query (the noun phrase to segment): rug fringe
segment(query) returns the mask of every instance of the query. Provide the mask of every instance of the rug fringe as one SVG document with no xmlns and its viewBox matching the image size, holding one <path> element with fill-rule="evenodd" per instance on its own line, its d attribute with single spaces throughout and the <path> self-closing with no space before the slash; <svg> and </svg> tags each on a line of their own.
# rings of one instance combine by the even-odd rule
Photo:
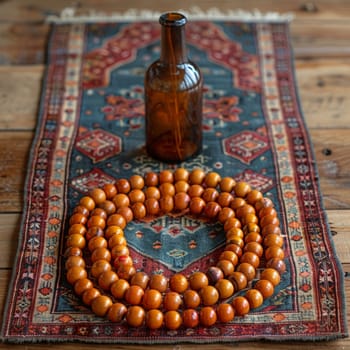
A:
<svg viewBox="0 0 350 350">
<path fill-rule="evenodd" d="M 91 9 L 83 11 L 75 7 L 68 7 L 63 9 L 59 15 L 51 15 L 46 18 L 46 21 L 50 23 L 78 23 L 101 22 L 129 21 L 144 20 L 158 20 L 161 12 L 144 9 L 130 9 L 124 12 L 115 12 L 107 13 Z M 191 20 L 202 20 L 206 19 L 215 20 L 225 20 L 249 22 L 290 22 L 294 17 L 294 13 L 285 13 L 269 12 L 263 13 L 256 9 L 249 11 L 239 9 L 223 11 L 216 8 L 211 8 L 207 10 L 203 10 L 195 5 L 188 10 L 180 9 L 176 11 L 183 13 Z"/>
</svg>

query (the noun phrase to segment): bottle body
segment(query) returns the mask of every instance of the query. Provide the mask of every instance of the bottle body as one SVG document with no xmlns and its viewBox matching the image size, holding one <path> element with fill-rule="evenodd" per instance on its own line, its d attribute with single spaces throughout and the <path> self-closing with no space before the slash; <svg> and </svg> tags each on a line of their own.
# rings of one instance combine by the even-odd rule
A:
<svg viewBox="0 0 350 350">
<path fill-rule="evenodd" d="M 175 24 L 162 26 L 162 50 L 161 57 L 148 68 L 145 75 L 145 113 L 146 135 L 146 148 L 149 155 L 157 159 L 168 162 L 181 162 L 199 153 L 202 147 L 202 78 L 199 68 L 192 62 L 187 59 L 184 42 L 183 20 L 179 26 Z"/>
</svg>

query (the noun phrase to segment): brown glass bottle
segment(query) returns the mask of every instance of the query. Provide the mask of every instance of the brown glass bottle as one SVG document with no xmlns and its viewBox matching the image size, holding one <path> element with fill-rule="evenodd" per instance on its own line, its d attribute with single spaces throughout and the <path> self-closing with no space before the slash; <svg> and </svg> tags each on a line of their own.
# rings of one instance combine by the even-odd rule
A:
<svg viewBox="0 0 350 350">
<path fill-rule="evenodd" d="M 145 75 L 145 113 L 146 135 L 146 148 L 149 155 L 157 159 L 168 162 L 180 162 L 200 153 L 202 146 L 202 78 L 199 68 L 188 59 L 185 40 L 185 25 L 187 21 L 186 17 L 179 13 L 164 13 L 159 20 L 161 27 L 161 51 L 160 58 L 149 67 Z"/>
</svg>

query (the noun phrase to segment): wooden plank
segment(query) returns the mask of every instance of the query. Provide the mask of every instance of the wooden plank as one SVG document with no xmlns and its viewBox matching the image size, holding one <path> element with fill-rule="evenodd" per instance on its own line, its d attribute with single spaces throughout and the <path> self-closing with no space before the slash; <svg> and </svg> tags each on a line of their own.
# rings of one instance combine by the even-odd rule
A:
<svg viewBox="0 0 350 350">
<path fill-rule="evenodd" d="M 0 66 L 0 82 L 6 81 L 6 84 L 0 84 L 0 103 L 1 107 L 0 112 L 0 130 L 7 130 L 11 129 L 22 130 L 34 130 L 36 124 L 39 105 L 39 101 L 41 90 L 41 84 L 44 67 L 42 66 L 18 66 L 14 67 L 10 66 Z"/>
</svg>

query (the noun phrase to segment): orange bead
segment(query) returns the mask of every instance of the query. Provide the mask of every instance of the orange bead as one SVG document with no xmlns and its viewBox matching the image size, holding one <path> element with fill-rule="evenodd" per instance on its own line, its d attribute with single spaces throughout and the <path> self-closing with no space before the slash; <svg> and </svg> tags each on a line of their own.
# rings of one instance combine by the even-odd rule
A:
<svg viewBox="0 0 350 350">
<path fill-rule="evenodd" d="M 187 169 L 183 168 L 177 168 L 174 172 L 174 178 L 175 182 L 182 181 L 188 182 L 189 178 L 189 171 Z"/>
<path fill-rule="evenodd" d="M 259 190 L 253 189 L 247 195 L 246 199 L 249 204 L 255 205 L 255 203 L 263 199 L 263 195 Z"/>
<path fill-rule="evenodd" d="M 214 188 L 218 185 L 221 180 L 221 176 L 216 172 L 209 172 L 205 177 L 204 182 L 207 187 L 211 187 Z"/>
<path fill-rule="evenodd" d="M 237 227 L 233 227 L 231 228 L 227 231 L 225 236 L 227 237 L 225 238 L 229 240 L 232 236 L 237 236 L 241 238 L 245 237 L 244 236 L 244 233 L 242 229 Z"/>
<path fill-rule="evenodd" d="M 80 256 L 69 256 L 66 261 L 65 263 L 65 267 L 68 271 L 71 267 L 77 266 L 85 268 L 86 264 L 85 265 L 85 260 Z"/>
<path fill-rule="evenodd" d="M 92 310 L 96 315 L 101 317 L 106 315 L 109 309 L 113 304 L 112 300 L 108 296 L 102 295 L 99 296 L 92 300 L 91 304 L 91 308 Z"/>
<path fill-rule="evenodd" d="M 126 221 L 124 217 L 122 215 L 118 214 L 113 214 L 109 216 L 107 220 L 107 225 L 110 226 L 118 226 L 122 229 L 124 229 L 126 226 Z"/>
<path fill-rule="evenodd" d="M 223 224 L 225 221 L 232 217 L 235 217 L 235 213 L 234 213 L 233 209 L 227 207 L 223 207 L 218 215 L 218 221 Z M 222 206 L 220 203 L 219 204 Z"/>
<path fill-rule="evenodd" d="M 169 286 L 171 290 L 175 292 L 182 293 L 188 288 L 189 284 L 188 280 L 183 274 L 179 273 L 172 275 L 169 281 Z"/>
<path fill-rule="evenodd" d="M 72 226 L 76 224 L 80 224 L 84 225 L 86 224 L 88 219 L 87 218 L 86 216 L 80 213 L 76 213 L 72 215 L 69 220 L 69 225 Z"/>
<path fill-rule="evenodd" d="M 174 201 L 172 196 L 168 195 L 165 196 L 160 198 L 159 202 L 161 211 L 164 213 L 168 213 L 172 211 L 174 207 Z"/>
<path fill-rule="evenodd" d="M 217 320 L 217 315 L 213 307 L 209 306 L 205 306 L 200 310 L 200 314 L 199 316 L 201 325 L 202 325 L 205 327 L 209 327 L 215 324 Z"/>
<path fill-rule="evenodd" d="M 66 244 L 67 247 L 76 247 L 82 249 L 84 248 L 86 244 L 86 240 L 84 236 L 80 234 L 72 234 L 67 237 Z"/>
<path fill-rule="evenodd" d="M 238 197 L 234 197 L 234 198 L 231 203 L 231 208 L 235 210 L 240 207 L 246 204 L 246 201 L 242 198 Z"/>
<path fill-rule="evenodd" d="M 244 246 L 244 242 L 243 238 L 242 238 L 238 236 L 230 235 L 228 239 L 226 241 L 227 246 L 232 244 L 236 245 L 242 249 Z M 225 250 L 231 250 L 229 249 L 225 248 L 227 249 Z"/>
<path fill-rule="evenodd" d="M 157 274 L 153 274 L 150 278 L 149 283 L 149 287 L 153 289 L 155 289 L 162 293 L 165 292 L 168 286 L 168 279 L 163 275 Z"/>
<path fill-rule="evenodd" d="M 88 248 L 90 252 L 91 252 L 98 248 L 107 248 L 108 244 L 106 239 L 103 237 L 97 236 L 95 236 L 91 238 L 88 243 Z"/>
<path fill-rule="evenodd" d="M 129 192 L 131 188 L 129 181 L 126 179 L 121 178 L 123 179 L 117 179 L 116 185 L 118 193 L 122 193 L 125 194 Z"/>
<path fill-rule="evenodd" d="M 241 272 L 246 276 L 248 281 L 249 281 L 253 280 L 256 274 L 256 271 L 253 265 L 249 263 L 245 262 L 243 262 L 238 265 L 236 269 L 237 272 Z"/>
<path fill-rule="evenodd" d="M 103 189 L 97 188 L 93 188 L 89 193 L 90 197 L 94 200 L 95 204 L 97 205 L 103 202 L 107 199 L 106 194 Z"/>
<path fill-rule="evenodd" d="M 93 288 L 93 284 L 92 281 L 87 278 L 83 278 L 78 280 L 74 283 L 74 290 L 77 295 L 80 296 L 87 290 Z"/>
<path fill-rule="evenodd" d="M 97 260 L 92 264 L 90 272 L 93 277 L 98 278 L 100 274 L 104 273 L 103 272 L 111 270 L 111 266 L 109 262 L 105 260 Z"/>
<path fill-rule="evenodd" d="M 108 240 L 108 244 L 109 248 L 112 248 L 117 245 L 125 245 L 126 247 L 127 243 L 126 239 L 124 235 L 124 234 L 119 232 L 112 235 Z"/>
<path fill-rule="evenodd" d="M 242 248 L 238 245 L 234 243 L 230 242 L 230 243 L 226 245 L 225 250 L 232 251 L 236 253 L 236 254 L 239 258 L 241 257 L 243 253 L 242 252 Z"/>
<path fill-rule="evenodd" d="M 184 326 L 187 328 L 195 328 L 199 323 L 199 316 L 197 311 L 193 309 L 187 309 L 185 310 L 184 310 L 182 315 L 183 321 Z"/>
<path fill-rule="evenodd" d="M 191 198 L 196 197 L 201 197 L 204 191 L 204 189 L 201 185 L 195 184 L 194 185 L 190 185 L 189 190 L 188 188 L 188 193 Z"/>
<path fill-rule="evenodd" d="M 219 294 L 219 298 L 222 299 L 226 299 L 232 296 L 234 292 L 234 287 L 232 283 L 227 279 L 221 279 L 215 284 L 215 288 L 216 288 Z"/>
<path fill-rule="evenodd" d="M 141 271 L 139 271 L 133 276 L 130 283 L 132 284 L 130 285 L 137 285 L 144 289 L 146 289 L 149 282 L 150 278 L 145 272 Z"/>
<path fill-rule="evenodd" d="M 142 326 L 145 320 L 145 316 L 146 316 L 145 310 L 141 307 L 136 305 L 129 307 L 126 314 L 126 320 L 128 325 L 132 327 L 138 327 Z"/>
<path fill-rule="evenodd" d="M 232 304 L 233 307 L 236 315 L 241 316 L 243 316 L 249 313 L 250 309 L 250 305 L 248 300 L 245 297 L 241 296 L 237 296 L 237 297 L 233 299 Z"/>
<path fill-rule="evenodd" d="M 280 282 L 280 275 L 277 270 L 276 270 L 272 268 L 266 268 L 263 272 L 262 270 L 261 277 L 259 278 L 268 280 L 275 286 L 277 286 Z"/>
<path fill-rule="evenodd" d="M 119 244 L 121 245 L 116 245 L 112 247 L 110 252 L 111 254 L 111 258 L 114 260 L 119 257 L 124 256 L 128 257 L 130 253 L 128 247 L 124 244 Z M 117 263 L 120 265 L 122 265 L 118 263 L 120 262 Z"/>
<path fill-rule="evenodd" d="M 185 306 L 188 308 L 193 309 L 197 308 L 200 304 L 201 303 L 201 299 L 199 295 L 195 290 L 189 289 L 185 291 L 183 295 L 184 301 Z"/>
<path fill-rule="evenodd" d="M 146 215 L 146 208 L 144 204 L 139 202 L 135 203 L 134 203 L 131 208 L 133 213 L 134 218 L 138 220 L 139 220 L 143 219 Z"/>
<path fill-rule="evenodd" d="M 165 327 L 170 330 L 175 330 L 179 328 L 181 326 L 182 322 L 182 318 L 179 312 L 178 312 L 174 310 L 170 310 L 165 313 L 164 318 Z"/>
<path fill-rule="evenodd" d="M 94 200 L 89 196 L 85 196 L 81 198 L 79 202 L 80 205 L 87 208 L 90 212 L 91 211 L 95 208 L 96 204 Z"/>
<path fill-rule="evenodd" d="M 247 286 L 248 282 L 247 278 L 242 272 L 236 271 L 232 273 L 228 278 L 230 280 L 234 287 L 234 290 L 237 291 L 244 289 Z"/>
<path fill-rule="evenodd" d="M 251 232 L 261 233 L 260 232 L 260 228 L 258 224 L 256 223 L 254 223 L 250 222 L 243 226 L 243 231 L 246 235 L 247 234 Z"/>
<path fill-rule="evenodd" d="M 274 292 L 274 285 L 268 280 L 261 279 L 255 284 L 254 288 L 260 291 L 264 299 L 268 298 L 272 296 Z"/>
<path fill-rule="evenodd" d="M 164 183 L 163 183 L 159 186 L 159 190 L 161 194 L 161 197 L 168 196 L 174 196 L 175 194 L 175 187 L 172 183 L 166 182 Z"/>
<path fill-rule="evenodd" d="M 281 230 L 279 226 L 280 225 L 274 224 L 269 224 L 265 226 L 262 229 L 261 233 L 264 238 L 267 235 L 272 233 L 281 235 Z"/>
<path fill-rule="evenodd" d="M 144 194 L 145 192 L 145 198 L 148 199 L 153 198 L 157 200 L 159 200 L 161 196 L 159 189 L 156 187 L 153 186 L 146 188 Z"/>
<path fill-rule="evenodd" d="M 226 232 L 232 228 L 234 227 L 239 228 L 241 228 L 241 223 L 239 219 L 235 217 L 230 217 L 232 218 L 227 219 L 224 224 L 224 231 Z"/>
<path fill-rule="evenodd" d="M 122 228 L 116 225 L 110 225 L 112 226 L 108 226 L 105 231 L 105 238 L 108 239 L 115 234 L 122 235 L 124 235 L 124 232 Z"/>
<path fill-rule="evenodd" d="M 260 221 L 260 226 L 263 228 L 268 225 L 279 225 L 280 223 L 279 219 L 274 215 L 266 215 L 262 217 Z"/>
<path fill-rule="evenodd" d="M 101 273 L 98 278 L 98 283 L 101 288 L 106 291 L 109 290 L 112 284 L 120 278 L 118 276 L 114 271 L 110 270 Z"/>
<path fill-rule="evenodd" d="M 136 285 L 131 285 L 125 292 L 124 297 L 125 301 L 130 304 L 133 305 L 140 305 L 145 292 L 144 291 L 140 286 Z"/>
<path fill-rule="evenodd" d="M 145 182 L 142 176 L 135 174 L 130 177 L 129 182 L 132 190 L 133 189 L 143 189 Z"/>
<path fill-rule="evenodd" d="M 209 306 L 207 305 L 213 305 L 218 301 L 219 297 L 219 293 L 217 289 L 213 286 L 209 285 L 205 287 L 204 287 L 199 291 L 200 295 L 203 305 Z"/>
<path fill-rule="evenodd" d="M 130 265 L 122 265 L 118 267 L 117 271 L 118 277 L 122 279 L 129 280 L 136 274 L 136 270 L 134 266 Z"/>
<path fill-rule="evenodd" d="M 154 309 L 153 309 L 146 312 L 146 317 L 145 319 L 146 325 L 148 328 L 153 330 L 161 328 L 163 324 L 164 319 L 164 315 L 163 314 L 160 310 Z"/>
<path fill-rule="evenodd" d="M 112 199 L 117 193 L 117 189 L 115 185 L 111 183 L 107 183 L 103 185 L 103 189 L 106 195 L 107 200 L 108 199 Z"/>
<path fill-rule="evenodd" d="M 266 197 L 263 197 L 263 198 L 259 200 L 255 203 L 255 207 L 257 211 L 259 211 L 263 208 L 268 207 L 273 207 L 273 203 L 272 200 Z"/>
<path fill-rule="evenodd" d="M 85 304 L 90 306 L 93 300 L 99 296 L 101 295 L 101 294 L 98 289 L 94 288 L 90 288 L 90 289 L 85 290 L 82 295 L 82 299 L 84 303 Z"/>
<path fill-rule="evenodd" d="M 124 279 L 119 279 L 116 281 L 111 285 L 110 290 L 113 296 L 117 299 L 123 299 L 125 294 L 126 290 L 128 290 L 130 286 L 128 282 Z"/>
<path fill-rule="evenodd" d="M 212 267 L 209 267 L 206 274 L 208 278 L 209 283 L 213 285 L 215 285 L 217 281 L 223 278 L 224 278 L 224 274 L 222 270 L 215 266 L 210 266 Z"/>
<path fill-rule="evenodd" d="M 248 263 L 254 267 L 255 269 L 259 267 L 260 263 L 260 259 L 258 255 L 253 252 L 247 251 L 249 252 L 245 252 L 240 259 L 240 262 L 243 263 Z"/>
<path fill-rule="evenodd" d="M 245 204 L 237 208 L 235 212 L 237 217 L 241 218 L 248 214 L 255 214 L 255 209 L 252 205 L 246 204 Z"/>
<path fill-rule="evenodd" d="M 222 270 L 224 275 L 225 278 L 234 272 L 234 266 L 231 261 L 223 259 L 221 260 L 219 260 L 216 266 Z"/>
<path fill-rule="evenodd" d="M 178 193 L 183 192 L 187 193 L 190 187 L 189 183 L 186 181 L 180 180 L 175 183 L 175 192 Z"/>
<path fill-rule="evenodd" d="M 131 257 L 128 255 L 121 255 L 119 256 L 118 256 L 114 259 L 113 264 L 114 268 L 118 270 L 120 268 L 123 266 L 131 266 L 133 265 L 133 261 Z M 112 256 L 113 258 L 113 254 L 112 252 Z"/>
<path fill-rule="evenodd" d="M 229 177 L 226 177 L 222 178 L 219 184 L 220 188 L 222 192 L 231 192 L 236 184 L 236 182 L 233 178 Z"/>
<path fill-rule="evenodd" d="M 271 258 L 276 258 L 282 260 L 284 259 L 284 250 L 278 246 L 276 245 L 271 245 L 273 246 L 269 246 L 265 251 L 265 259 L 268 260 L 273 259 Z"/>
<path fill-rule="evenodd" d="M 172 171 L 166 169 L 166 170 L 161 171 L 159 174 L 159 182 L 160 184 L 167 183 L 173 183 L 174 181 L 174 176 Z"/>
<path fill-rule="evenodd" d="M 91 261 L 92 263 L 98 260 L 105 260 L 109 262 L 111 261 L 111 254 L 109 250 L 106 248 L 102 247 L 100 248 L 96 248 L 91 254 Z"/>
<path fill-rule="evenodd" d="M 219 304 L 216 310 L 218 321 L 219 319 L 219 322 L 225 323 L 229 322 L 233 320 L 235 315 L 234 313 L 234 309 L 231 304 L 226 303 L 223 303 Z"/>
<path fill-rule="evenodd" d="M 225 250 L 225 251 L 221 253 L 219 257 L 219 261 L 222 260 L 226 260 L 230 261 L 233 265 L 234 266 L 236 266 L 238 262 L 238 258 L 237 254 L 231 251 L 227 250 Z"/>
<path fill-rule="evenodd" d="M 130 200 L 130 202 L 131 204 L 139 202 L 142 203 L 145 201 L 145 195 L 143 191 L 139 189 L 132 189 L 128 195 Z"/>
<path fill-rule="evenodd" d="M 182 304 L 182 299 L 179 293 L 175 292 L 167 292 L 164 297 L 163 304 L 165 310 L 178 310 L 179 308 Z"/>
<path fill-rule="evenodd" d="M 79 223 L 81 224 L 74 224 L 69 228 L 68 233 L 69 235 L 73 234 L 77 234 L 84 235 L 86 234 L 87 230 L 85 226 L 86 225 Z"/>
<path fill-rule="evenodd" d="M 205 273 L 198 271 L 193 273 L 192 273 L 189 278 L 189 282 L 191 289 L 197 291 L 204 287 L 206 287 L 209 283 L 209 281 L 207 276 Z"/>
<path fill-rule="evenodd" d="M 187 193 L 183 192 L 179 192 L 175 194 L 174 199 L 174 205 L 177 210 L 184 210 L 187 208 L 188 208 L 191 198 L 190 197 Z"/>
<path fill-rule="evenodd" d="M 114 196 L 112 200 L 116 208 L 117 209 L 122 207 L 126 207 L 130 205 L 130 200 L 127 194 L 123 193 L 118 193 L 118 194 Z"/>
<path fill-rule="evenodd" d="M 124 304 L 120 303 L 114 303 L 108 310 L 107 315 L 108 319 L 112 322 L 119 323 L 123 320 L 127 312 L 127 308 Z"/>
<path fill-rule="evenodd" d="M 190 184 L 196 184 L 200 185 L 203 183 L 205 176 L 205 172 L 201 169 L 198 168 L 193 170 L 192 171 L 189 176 L 189 180 Z"/>
<path fill-rule="evenodd" d="M 116 207 L 113 201 L 111 200 L 107 200 L 99 204 L 99 208 L 103 209 L 107 214 L 107 216 L 108 216 L 116 212 Z"/>
<path fill-rule="evenodd" d="M 89 242 L 91 238 L 97 236 L 101 237 L 104 236 L 104 232 L 102 228 L 97 226 L 93 226 L 88 229 L 85 235 L 86 238 Z"/>
<path fill-rule="evenodd" d="M 253 309 L 258 307 L 262 305 L 263 303 L 263 296 L 261 292 L 259 290 L 255 289 L 250 289 L 246 292 L 245 297 L 249 303 L 250 309 Z"/>
<path fill-rule="evenodd" d="M 254 214 L 248 214 L 246 215 L 241 218 L 241 222 L 243 226 L 249 224 L 255 223 L 256 225 L 258 222 L 258 217 Z"/>
<path fill-rule="evenodd" d="M 246 244 L 250 243 L 251 242 L 261 243 L 262 241 L 262 236 L 257 232 L 249 232 L 249 233 L 245 235 L 244 240 Z"/>
<path fill-rule="evenodd" d="M 202 198 L 198 197 L 193 197 L 193 199 L 192 197 L 189 205 L 190 211 L 190 212 L 195 215 L 200 215 L 203 211 L 205 207 L 206 203 Z"/>
<path fill-rule="evenodd" d="M 215 202 L 219 196 L 219 192 L 214 188 L 212 188 L 208 187 L 210 188 L 205 188 L 204 192 L 203 190 L 202 198 L 203 198 L 205 202 Z"/>
<path fill-rule="evenodd" d="M 74 256 L 83 256 L 83 252 L 80 248 L 76 247 L 71 247 L 73 246 L 69 247 L 65 250 L 64 255 L 65 257 Z"/>
<path fill-rule="evenodd" d="M 87 208 L 81 205 L 79 205 L 75 207 L 73 211 L 73 215 L 75 213 L 80 213 L 87 217 L 88 215 L 89 217 L 89 212 L 90 212 Z"/>
<path fill-rule="evenodd" d="M 160 306 L 162 302 L 162 295 L 158 290 L 154 289 L 147 289 L 144 294 L 142 303 L 144 308 L 147 310 L 154 309 L 158 309 Z"/>
<path fill-rule="evenodd" d="M 269 234 L 264 237 L 263 243 L 265 247 L 275 246 L 282 247 L 283 245 L 283 238 L 281 235 L 273 233 Z"/>
<path fill-rule="evenodd" d="M 67 272 L 66 277 L 69 284 L 74 285 L 78 280 L 87 278 L 87 273 L 84 267 L 78 266 L 72 266 Z"/>
<path fill-rule="evenodd" d="M 270 215 L 277 216 L 277 212 L 275 208 L 271 207 L 267 207 L 260 209 L 258 213 L 258 215 L 260 219 L 265 216 L 268 215 Z"/>
<path fill-rule="evenodd" d="M 284 273 L 286 270 L 286 266 L 284 261 L 280 259 L 276 258 L 271 258 L 273 259 L 268 260 L 266 264 L 266 267 L 275 269 L 280 275 Z"/>
<path fill-rule="evenodd" d="M 226 207 L 230 207 L 232 201 L 233 199 L 233 195 L 227 192 L 221 192 L 218 197 L 217 200 L 218 204 L 222 207 L 224 208 Z M 228 209 L 231 209 L 233 211 L 231 208 Z"/>
<path fill-rule="evenodd" d="M 160 210 L 160 206 L 158 200 L 154 198 L 147 198 L 145 202 L 146 211 L 148 215 L 155 215 L 155 216 L 159 214 Z"/>
<path fill-rule="evenodd" d="M 99 228 L 104 229 L 106 225 L 106 220 L 99 216 L 91 216 L 88 221 L 87 224 L 87 225 L 89 228 L 94 226 L 101 227 Z"/>
<path fill-rule="evenodd" d="M 157 173 L 153 172 L 149 172 L 144 175 L 145 186 L 157 186 L 159 181 L 158 182 L 158 177 Z"/>
<path fill-rule="evenodd" d="M 204 214 L 207 218 L 211 219 L 215 219 L 217 217 L 220 212 L 222 208 L 221 207 L 218 203 L 213 201 L 214 202 L 208 202 L 204 208 Z"/>
<path fill-rule="evenodd" d="M 234 185 L 234 189 L 236 196 L 244 198 L 251 190 L 251 188 L 249 184 L 241 181 L 242 182 L 237 182 L 235 186 Z"/>
</svg>

